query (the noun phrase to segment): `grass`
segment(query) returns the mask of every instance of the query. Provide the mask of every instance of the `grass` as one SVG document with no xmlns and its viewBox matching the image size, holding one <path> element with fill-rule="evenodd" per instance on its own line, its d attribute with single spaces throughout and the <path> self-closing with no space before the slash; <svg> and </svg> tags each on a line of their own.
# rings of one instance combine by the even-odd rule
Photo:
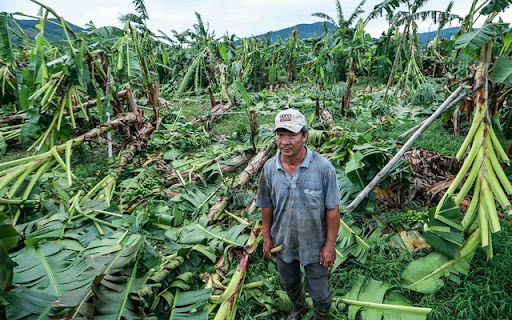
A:
<svg viewBox="0 0 512 320">
<path fill-rule="evenodd" d="M 436 119 L 422 134 L 413 144 L 412 148 L 421 148 L 437 152 L 445 156 L 455 156 L 465 137 L 455 135 L 444 127 L 440 119 Z M 378 140 L 386 140 L 395 139 L 408 130 L 418 124 L 421 120 L 417 122 L 412 121 L 398 122 L 391 124 L 372 124 L 366 119 L 361 119 L 345 118 L 338 121 L 339 125 L 349 132 L 362 133 L 371 132 Z M 410 135 L 402 141 L 404 144 L 411 135 Z"/>
<path fill-rule="evenodd" d="M 512 315 L 512 258 L 512 225 L 510 219 L 502 222 L 503 230 L 493 235 L 493 242 L 494 256 L 492 260 L 487 260 L 485 252 L 482 248 L 477 251 L 471 265 L 471 271 L 466 277 L 462 277 L 462 283 L 447 282 L 443 288 L 435 294 L 425 295 L 415 294 L 411 295 L 421 306 L 429 306 L 433 308 L 430 319 L 510 319 Z"/>
</svg>

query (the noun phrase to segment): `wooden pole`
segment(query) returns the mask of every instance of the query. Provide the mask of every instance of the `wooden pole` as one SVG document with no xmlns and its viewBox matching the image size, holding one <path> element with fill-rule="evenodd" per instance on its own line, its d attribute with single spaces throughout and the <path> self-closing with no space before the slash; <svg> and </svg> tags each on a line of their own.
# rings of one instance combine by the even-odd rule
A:
<svg viewBox="0 0 512 320">
<path fill-rule="evenodd" d="M 405 153 L 419 137 L 430 125 L 443 111 L 445 107 L 451 103 L 455 98 L 463 90 L 463 86 L 459 86 L 443 103 L 421 126 L 413 135 L 402 147 L 400 150 L 386 165 L 370 182 L 359 194 L 347 207 L 346 210 L 350 212 L 358 206 L 367 196 L 383 178 L 387 175 L 393 166 L 402 158 Z"/>
<path fill-rule="evenodd" d="M 410 134 L 414 132 L 423 125 L 426 121 L 430 119 L 431 118 L 428 118 L 423 121 L 396 138 L 397 141 L 399 141 L 410 135 Z M 449 104 L 445 105 L 445 106 L 442 110 L 442 111 L 439 115 L 443 112 L 451 107 L 457 103 L 467 95 L 463 93 L 464 94 L 461 94 L 454 100 Z M 438 110 L 443 106 L 441 106 L 436 110 Z"/>
</svg>

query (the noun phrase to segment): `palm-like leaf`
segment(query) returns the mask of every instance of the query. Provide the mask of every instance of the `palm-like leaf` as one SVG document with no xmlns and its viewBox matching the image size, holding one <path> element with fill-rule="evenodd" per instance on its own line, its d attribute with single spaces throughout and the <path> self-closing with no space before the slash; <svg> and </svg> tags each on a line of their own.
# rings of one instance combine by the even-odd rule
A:
<svg viewBox="0 0 512 320">
<path fill-rule="evenodd" d="M 311 16 L 317 17 L 328 21 L 334 25 L 338 27 L 339 27 L 335 20 L 328 15 L 324 13 L 318 12 L 314 13 L 312 13 Z"/>
<path fill-rule="evenodd" d="M 364 13 L 364 11 L 362 8 L 366 2 L 366 0 L 362 0 L 355 9 L 351 16 L 350 17 L 347 21 L 347 25 L 349 26 L 353 24 L 360 15 Z"/>
<path fill-rule="evenodd" d="M 486 15 L 493 13 L 496 13 L 501 12 L 505 10 L 512 5 L 512 0 L 492 0 L 481 10 L 481 14 Z"/>
<path fill-rule="evenodd" d="M 366 19 L 365 22 L 367 22 L 375 18 L 380 17 L 383 15 L 384 11 L 388 12 L 388 13 L 393 11 L 400 6 L 403 2 L 404 1 L 396 0 L 384 0 L 384 1 L 376 5 Z"/>
<path fill-rule="evenodd" d="M 191 65 L 189 67 L 186 73 L 177 90 L 178 94 L 179 93 L 186 91 L 190 86 L 190 82 L 191 83 L 193 79 L 195 79 L 194 83 L 198 81 L 197 76 L 199 75 L 202 55 L 198 55 L 193 61 Z"/>
<path fill-rule="evenodd" d="M 459 37 L 455 43 L 457 49 L 465 48 L 471 50 L 476 50 L 480 49 L 483 45 L 487 43 L 493 39 L 499 34 L 499 30 L 497 28 L 494 24 L 488 24 L 475 31 L 469 32 Z"/>
<path fill-rule="evenodd" d="M 8 26 L 8 15 L 5 11 L 0 14 L 0 60 L 10 65 L 14 65 L 14 55 L 12 49 L 12 45 L 9 27 Z"/>
<path fill-rule="evenodd" d="M 171 313 L 170 320 L 208 320 L 208 300 L 210 296 L 213 289 L 211 288 L 199 290 L 184 292 L 177 292 L 174 301 L 173 309 Z"/>
<path fill-rule="evenodd" d="M 67 249 L 64 243 L 54 242 L 48 242 L 41 245 L 33 247 L 27 247 L 16 254 L 12 259 L 18 264 L 14 271 L 13 284 L 18 285 L 6 297 L 10 303 L 8 307 L 8 314 L 14 315 L 19 313 L 26 316 L 27 309 L 24 305 L 23 300 L 32 298 L 38 300 L 31 309 L 30 313 L 45 317 L 51 316 L 53 312 L 51 304 L 60 296 L 69 291 L 86 286 L 91 283 L 93 276 L 81 278 L 77 276 L 83 274 L 89 268 L 84 258 L 77 258 L 79 251 L 72 249 Z M 75 241 L 74 246 L 81 247 Z"/>
<path fill-rule="evenodd" d="M 135 6 L 135 10 L 139 15 L 141 20 L 146 20 L 149 18 L 148 15 L 146 7 L 144 3 L 144 0 L 133 0 L 133 2 Z"/>
<path fill-rule="evenodd" d="M 496 82 L 503 83 L 508 86 L 512 86 L 512 57 L 507 57 L 501 56 L 497 58 L 497 59 L 494 65 L 493 70 L 490 76 L 493 81 Z"/>
<path fill-rule="evenodd" d="M 18 265 L 15 269 L 13 283 L 17 286 L 5 297 L 10 304 L 7 308 L 8 315 L 15 319 L 19 319 L 29 316 L 36 316 L 43 320 L 54 315 L 63 308 L 72 308 L 71 314 L 94 314 L 94 305 L 87 302 L 93 294 L 97 306 L 101 305 L 107 310 L 118 310 L 117 314 L 122 314 L 126 312 L 133 315 L 130 311 L 130 303 L 126 297 L 128 293 L 136 289 L 142 284 L 142 280 L 136 282 L 132 275 L 127 282 L 125 276 L 114 276 L 114 274 L 129 263 L 139 251 L 142 238 L 136 234 L 123 241 L 123 234 L 118 234 L 108 239 L 94 241 L 85 249 L 76 241 L 67 240 L 50 242 L 27 247 L 14 255 L 13 259 Z M 106 302 L 117 293 L 116 304 Z M 97 312 L 110 314 L 108 319 L 112 319 L 112 313 L 106 312 L 100 307 Z M 28 307 L 26 301 L 32 301 Z"/>
</svg>

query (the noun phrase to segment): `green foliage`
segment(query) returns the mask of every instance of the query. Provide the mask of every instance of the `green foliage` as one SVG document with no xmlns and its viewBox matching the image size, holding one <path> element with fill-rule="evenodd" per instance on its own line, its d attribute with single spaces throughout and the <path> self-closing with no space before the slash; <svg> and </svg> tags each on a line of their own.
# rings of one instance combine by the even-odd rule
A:
<svg viewBox="0 0 512 320">
<path fill-rule="evenodd" d="M 39 157 L 28 168 L 18 166 L 15 177 L 3 167 L 0 194 L 0 227 L 0 294 L 4 294 L 0 314 L 12 318 L 172 318 L 206 319 L 215 306 L 209 297 L 220 295 L 232 276 L 241 254 L 248 258 L 252 248 L 245 245 L 251 230 L 258 230 L 259 214 L 250 207 L 257 191 L 254 179 L 244 188 L 233 190 L 233 183 L 243 168 L 221 173 L 235 155 L 250 156 L 248 117 L 236 109 L 204 127 L 194 128 L 191 122 L 210 109 L 209 95 L 182 97 L 189 94 L 203 94 L 208 87 L 216 98 L 256 110 L 259 126 L 255 139 L 257 152 L 273 143 L 273 119 L 277 111 L 289 107 L 301 110 L 309 120 L 311 131 L 309 146 L 330 158 L 336 167 L 343 208 L 401 148 L 396 138 L 434 110 L 443 97 L 435 93 L 449 83 L 468 76 L 476 51 L 491 39 L 502 56 L 497 58 L 491 76 L 498 97 L 510 86 L 509 53 L 512 38 L 501 23 L 457 35 L 457 40 L 441 42 L 432 50 L 402 50 L 396 76 L 407 91 L 391 89 L 385 102 L 381 84 L 391 68 L 401 36 L 396 30 L 396 23 L 410 23 L 415 42 L 414 18 L 439 17 L 439 12 L 416 12 L 423 2 L 408 7 L 409 13 L 395 13 L 401 2 L 390 1 L 377 5 L 371 15 L 389 14 L 390 29 L 379 39 L 373 39 L 364 31 L 365 20 L 354 26 L 364 0 L 347 20 L 337 0 L 337 21 L 324 14 L 315 15 L 337 23 L 336 31 L 329 33 L 330 24 L 325 24 L 321 35 L 304 41 L 301 26 L 289 36 L 271 43 L 271 37 L 237 40 L 233 34 L 217 39 L 199 14 L 192 31 L 156 36 L 145 27 L 148 17 L 144 1 L 134 1 L 136 14 L 125 14 L 120 20 L 132 23 L 133 30 L 104 27 L 80 35 L 63 43 L 54 43 L 48 31 L 55 27 L 43 16 L 31 44 L 7 14 L 0 15 L 0 24 L 9 25 L 0 32 L 1 63 L 2 91 L 20 88 L 20 97 L 1 105 L 1 115 L 9 115 L 17 109 L 12 102 L 18 100 L 25 117 L 23 126 L 17 128 L 22 143 L 0 134 L 2 161 L 23 158 L 14 152 L 36 139 L 30 150 L 45 151 L 105 121 L 105 111 L 115 111 L 114 92 L 130 86 L 138 106 L 152 106 L 147 90 L 161 86 L 159 103 L 160 127 L 146 143 L 126 126 L 114 135 L 115 149 L 123 149 L 125 138 L 137 144 L 137 154 L 129 164 L 120 169 L 93 140 L 61 156 L 47 153 L 57 165 L 38 172 Z M 404 206 L 395 212 L 380 212 L 373 192 L 357 211 L 344 215 L 338 235 L 336 265 L 331 271 L 331 283 L 336 297 L 346 296 L 360 301 L 433 307 L 432 319 L 495 317 L 510 313 L 508 285 L 510 281 L 510 227 L 506 225 L 494 244 L 496 256 L 484 269 L 483 254 L 462 255 L 468 240 L 459 228 L 459 209 L 448 200 L 438 213 L 425 214 L 426 208 Z M 236 319 L 252 319 L 283 316 L 284 305 L 274 261 L 263 257 L 260 245 L 253 255 L 242 293 L 238 298 Z M 447 155 L 455 154 L 463 138 L 454 135 L 437 120 L 414 145 Z M 400 318 L 373 305 L 362 306 L 338 304 L 331 314 L 331 319 L 360 318 Z M 411 252 L 393 248 L 393 240 L 403 228 L 418 227 L 425 223 L 425 230 L 416 230 L 432 247 Z M 401 161 L 379 185 L 380 189 L 406 187 L 411 176 L 408 167 Z M 224 196 L 228 196 L 228 211 L 215 222 L 205 215 Z M 492 15 L 508 6 L 510 1 L 492 0 L 482 10 Z M 317 97 L 320 108 L 328 110 L 335 120 L 326 124 L 315 116 Z M 339 106 L 349 92 L 352 96 L 348 117 L 339 119 Z M 350 61 L 355 65 L 353 91 L 347 90 Z M 98 101 L 96 105 L 73 113 L 86 98 Z M 153 128 L 146 120 L 152 111 L 146 110 L 144 124 L 138 123 L 136 130 Z M 110 88 L 103 81 L 106 66 L 111 66 Z M 208 290 L 200 280 L 218 277 Z M 500 119 L 506 129 L 512 111 Z M 23 47 L 12 46 L 16 36 L 23 40 Z M 451 299 L 452 295 L 464 300 L 464 304 Z M 424 70 L 427 61 L 433 69 Z"/>
<path fill-rule="evenodd" d="M 493 24 L 486 24 L 481 28 L 475 31 L 469 32 L 464 34 L 457 39 L 455 45 L 456 48 L 460 49 L 464 48 L 469 50 L 476 51 L 488 42 L 494 39 L 499 33 L 499 29 Z"/>
<path fill-rule="evenodd" d="M 493 71 L 489 77 L 495 82 L 502 83 L 508 86 L 512 86 L 512 57 L 505 57 L 501 56 L 497 58 L 497 59 L 494 65 Z"/>
<path fill-rule="evenodd" d="M 503 12 L 506 9 L 512 5 L 512 1 L 508 0 L 492 0 L 479 12 L 483 15 L 487 15 L 495 13 Z"/>
<path fill-rule="evenodd" d="M 213 289 L 204 289 L 202 290 L 191 291 L 185 292 L 177 292 L 174 301 L 173 309 L 170 316 L 170 320 L 180 320 L 184 319 L 193 320 L 204 320 L 208 319 L 208 300 Z"/>
</svg>

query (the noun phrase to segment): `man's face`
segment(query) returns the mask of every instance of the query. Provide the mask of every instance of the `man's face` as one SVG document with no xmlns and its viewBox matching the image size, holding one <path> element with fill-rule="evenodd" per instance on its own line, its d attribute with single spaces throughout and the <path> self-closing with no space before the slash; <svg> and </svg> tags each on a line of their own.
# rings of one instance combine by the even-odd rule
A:
<svg viewBox="0 0 512 320">
<path fill-rule="evenodd" d="M 279 149 L 282 155 L 286 157 L 294 157 L 298 155 L 302 150 L 307 139 L 308 134 L 296 133 L 291 132 L 286 130 L 277 130 L 276 133 L 276 142 Z"/>
</svg>

